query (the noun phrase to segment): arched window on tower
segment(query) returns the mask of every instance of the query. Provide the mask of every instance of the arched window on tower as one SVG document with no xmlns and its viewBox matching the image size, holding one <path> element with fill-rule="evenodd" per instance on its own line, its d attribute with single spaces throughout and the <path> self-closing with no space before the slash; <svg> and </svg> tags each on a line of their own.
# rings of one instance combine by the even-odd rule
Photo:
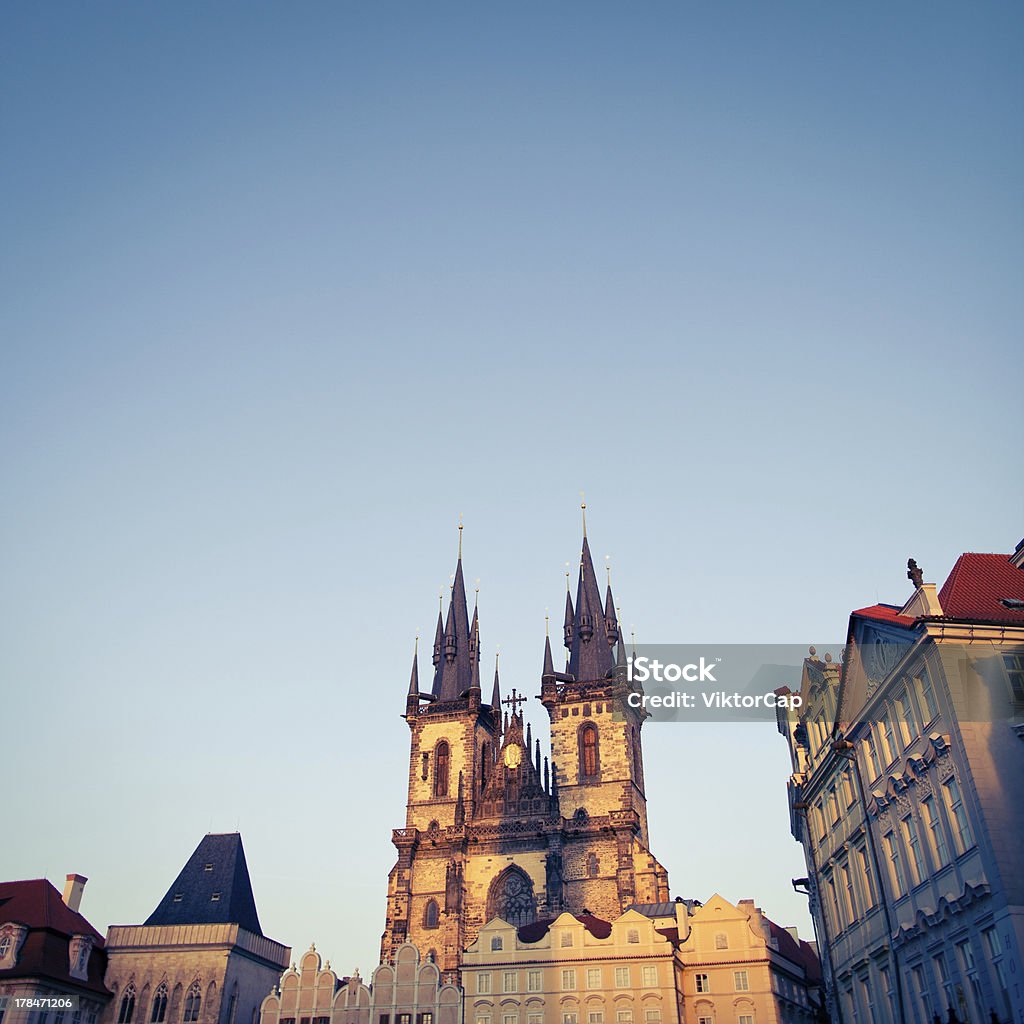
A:
<svg viewBox="0 0 1024 1024">
<path fill-rule="evenodd" d="M 581 779 L 586 780 L 596 779 L 600 773 L 598 728 L 592 723 L 585 723 L 579 731 L 579 766 Z"/>
<path fill-rule="evenodd" d="M 194 1024 L 199 1018 L 201 1006 L 201 990 L 197 980 L 191 986 L 185 999 L 182 1020 L 182 1024 Z"/>
<path fill-rule="evenodd" d="M 439 910 L 437 902 L 432 898 L 426 905 L 424 912 L 424 923 L 423 925 L 425 929 L 436 929 L 439 925 Z"/>
<path fill-rule="evenodd" d="M 489 742 L 484 742 L 481 747 L 480 787 L 483 791 L 490 776 L 491 758 L 491 746 Z"/>
<path fill-rule="evenodd" d="M 136 995 L 136 990 L 134 984 L 129 984 L 121 1000 L 118 1015 L 118 1024 L 131 1024 L 134 1014 Z"/>
<path fill-rule="evenodd" d="M 447 797 L 449 792 L 449 764 L 450 754 L 448 742 L 441 740 L 435 748 L 434 769 L 434 797 Z"/>
<path fill-rule="evenodd" d="M 490 887 L 487 905 L 487 919 L 499 917 L 510 925 L 520 926 L 535 921 L 536 913 L 532 879 L 521 869 L 512 865 L 495 878 Z"/>
<path fill-rule="evenodd" d="M 589 877 L 597 877 L 599 872 L 599 863 L 597 855 L 592 852 L 588 854 L 587 861 L 587 873 Z"/>
<path fill-rule="evenodd" d="M 161 983 L 156 992 L 153 999 L 151 1017 L 151 1024 L 164 1024 L 166 1016 L 168 999 L 168 991 L 166 983 Z"/>
</svg>

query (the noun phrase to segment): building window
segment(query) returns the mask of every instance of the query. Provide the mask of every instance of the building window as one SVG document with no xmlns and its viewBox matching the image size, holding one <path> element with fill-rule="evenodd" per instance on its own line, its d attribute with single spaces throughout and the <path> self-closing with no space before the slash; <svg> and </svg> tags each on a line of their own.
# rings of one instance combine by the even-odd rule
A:
<svg viewBox="0 0 1024 1024">
<path fill-rule="evenodd" d="M 411 1014 L 407 1013 L 398 1014 L 396 1019 L 399 1024 L 411 1024 Z"/>
<path fill-rule="evenodd" d="M 737 971 L 734 971 L 734 987 L 736 991 L 749 991 L 749 985 L 748 972 L 745 970 L 741 970 Z"/>
<path fill-rule="evenodd" d="M 597 877 L 599 872 L 599 861 L 597 855 L 592 852 L 588 854 L 587 861 L 587 873 L 589 877 Z"/>
<path fill-rule="evenodd" d="M 507 971 L 502 973 L 502 988 L 504 993 L 513 993 L 517 992 L 517 971 Z"/>
<path fill-rule="evenodd" d="M 875 741 L 873 728 L 866 733 L 866 743 L 869 763 L 871 770 L 871 776 L 874 780 L 881 775 L 882 771 L 876 740 Z"/>
<path fill-rule="evenodd" d="M 737 1017 L 738 1024 L 753 1024 L 753 1015 L 744 1015 L 742 1014 Z"/>
<path fill-rule="evenodd" d="M 491 973 L 483 972 L 477 975 L 477 994 L 491 994 Z"/>
<path fill-rule="evenodd" d="M 848 861 L 844 861 L 839 867 L 841 883 L 845 890 L 844 895 L 845 911 L 849 916 L 851 922 L 856 920 L 858 915 L 852 876 Z"/>
<path fill-rule="evenodd" d="M 922 851 L 917 828 L 913 816 L 909 814 L 901 820 L 904 841 L 910 853 L 908 865 L 914 885 L 919 884 L 928 874 Z"/>
<path fill-rule="evenodd" d="M 934 857 L 937 867 L 942 867 L 949 862 L 948 848 L 938 806 L 934 796 L 928 795 L 922 802 L 925 813 L 932 856 Z"/>
<path fill-rule="evenodd" d="M 597 989 L 601 988 L 601 972 L 600 968 L 587 968 L 586 983 L 588 989 Z"/>
<path fill-rule="evenodd" d="M 657 972 L 657 967 L 653 965 L 642 966 L 642 987 L 654 987 L 658 985 Z"/>
<path fill-rule="evenodd" d="M 134 1015 L 136 992 L 135 986 L 130 983 L 121 999 L 118 1016 L 118 1024 L 131 1024 Z"/>
<path fill-rule="evenodd" d="M 563 991 L 572 991 L 576 989 L 576 973 L 574 969 L 563 969 L 561 972 L 561 987 Z"/>
<path fill-rule="evenodd" d="M 167 1009 L 168 997 L 168 992 L 166 984 L 161 983 L 154 996 L 150 1020 L 152 1024 L 164 1024 Z"/>
<path fill-rule="evenodd" d="M 633 1014 L 631 1009 L 625 1009 L 621 1010 L 617 1010 L 616 1017 L 617 1024 L 632 1024 L 633 1018 Z"/>
<path fill-rule="evenodd" d="M 937 716 L 938 711 L 932 682 L 928 673 L 925 669 L 915 680 L 924 726 L 928 724 Z"/>
<path fill-rule="evenodd" d="M 439 908 L 436 900 L 430 899 L 427 903 L 424 912 L 423 927 L 430 930 L 439 928 Z"/>
<path fill-rule="evenodd" d="M 588 1013 L 588 1024 L 603 1024 L 604 1018 L 603 1011 L 592 1011 Z"/>
<path fill-rule="evenodd" d="M 710 1016 L 697 1016 L 698 1024 L 713 1024 L 713 1018 Z"/>
<path fill-rule="evenodd" d="M 488 1015 L 476 1016 L 476 1024 L 491 1024 L 491 1017 Z"/>
<path fill-rule="evenodd" d="M 578 1018 L 576 1012 L 568 1011 L 562 1013 L 562 1024 L 577 1024 Z"/>
<path fill-rule="evenodd" d="M 715 936 L 715 948 L 718 950 L 728 949 L 728 937 L 726 933 L 717 933 Z"/>
<path fill-rule="evenodd" d="M 615 988 L 630 988 L 630 971 L 628 966 L 623 967 L 616 967 L 614 973 Z"/>
<path fill-rule="evenodd" d="M 569 931 L 562 931 L 560 938 L 560 947 L 565 948 L 573 947 L 574 943 L 573 933 Z"/>
<path fill-rule="evenodd" d="M 211 901 L 216 902 L 220 901 L 221 897 L 221 891 L 214 891 L 211 896 Z"/>
<path fill-rule="evenodd" d="M 541 1013 L 529 1013 L 527 1017 L 527 1024 L 543 1024 L 544 1015 Z"/>
<path fill-rule="evenodd" d="M 1005 1006 L 1010 1006 L 1009 993 L 1009 981 L 1006 966 L 1002 958 L 1003 952 L 1003 945 L 995 927 L 989 927 L 982 932 L 986 950 L 996 976 L 999 988 L 1002 994 Z"/>
<path fill-rule="evenodd" d="M 448 743 L 442 739 L 437 745 L 435 749 L 434 778 L 434 797 L 439 798 L 447 797 L 449 792 L 449 769 L 450 751 Z"/>
<path fill-rule="evenodd" d="M 502 1018 L 503 1024 L 518 1024 L 518 1014 L 505 1014 Z"/>
<path fill-rule="evenodd" d="M 659 1008 L 653 1008 L 645 1010 L 645 1024 L 660 1024 L 661 1018 L 661 1012 Z"/>
<path fill-rule="evenodd" d="M 959 786 L 956 777 L 952 776 L 943 783 L 944 800 L 953 827 L 954 839 L 958 853 L 962 853 L 974 845 L 973 839 L 965 807 L 962 800 Z"/>
<path fill-rule="evenodd" d="M 701 993 L 710 993 L 709 976 L 705 973 L 697 973 L 695 977 L 696 992 Z"/>
<path fill-rule="evenodd" d="M 487 919 L 499 917 L 506 922 L 517 927 L 532 922 L 535 917 L 534 897 L 532 880 L 523 870 L 515 866 L 509 866 L 492 882 L 488 898 L 487 911 Z"/>
<path fill-rule="evenodd" d="M 1024 704 L 1024 655 L 1004 655 L 1003 660 L 1009 683 L 1012 702 L 1017 708 Z"/>
<path fill-rule="evenodd" d="M 503 937 L 499 936 L 493 936 L 491 939 L 491 951 L 503 951 Z"/>
<path fill-rule="evenodd" d="M 527 971 L 527 992 L 538 992 L 542 991 L 542 971 L 539 969 L 532 969 Z"/>
<path fill-rule="evenodd" d="M 592 723 L 586 723 L 579 729 L 579 753 L 580 775 L 581 779 L 597 779 L 600 769 L 598 728 Z"/>
<path fill-rule="evenodd" d="M 201 994 L 198 982 L 194 982 L 190 988 L 185 1000 L 182 1018 L 182 1024 L 193 1024 L 198 1020 L 201 1007 Z"/>
<path fill-rule="evenodd" d="M 906 890 L 906 882 L 898 840 L 893 832 L 889 831 L 883 838 L 888 858 L 890 862 L 890 878 L 895 896 L 899 898 Z"/>
<path fill-rule="evenodd" d="M 639 944 L 640 939 L 638 929 L 627 929 L 627 944 Z"/>
</svg>

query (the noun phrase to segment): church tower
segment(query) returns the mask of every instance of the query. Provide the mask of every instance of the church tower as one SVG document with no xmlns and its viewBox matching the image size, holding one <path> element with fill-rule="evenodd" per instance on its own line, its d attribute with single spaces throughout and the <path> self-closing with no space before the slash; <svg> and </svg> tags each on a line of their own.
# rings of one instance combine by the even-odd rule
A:
<svg viewBox="0 0 1024 1024">
<path fill-rule="evenodd" d="M 447 980 L 458 980 L 462 951 L 475 940 L 482 925 L 495 916 L 515 925 L 554 917 L 565 910 L 615 918 L 633 903 L 652 903 L 668 900 L 667 874 L 648 851 L 640 733 L 645 713 L 628 708 L 624 645 L 616 622 L 610 587 L 603 608 L 585 535 L 575 605 L 567 594 L 565 640 L 569 653 L 565 672 L 555 673 L 549 638 L 546 642 L 539 698 L 549 715 L 551 763 L 520 711 L 525 701 L 514 688 L 504 701 L 496 666 L 489 703 L 482 699 L 480 623 L 476 608 L 470 622 L 464 582 L 460 525 L 459 553 L 446 617 L 439 611 L 433 647 L 433 680 L 428 691 L 420 689 L 418 651 L 414 657 L 404 716 L 411 733 L 406 824 L 392 833 L 398 857 L 389 877 L 387 917 L 381 959 L 392 958 L 402 942 L 411 942 L 438 963 Z"/>
</svg>

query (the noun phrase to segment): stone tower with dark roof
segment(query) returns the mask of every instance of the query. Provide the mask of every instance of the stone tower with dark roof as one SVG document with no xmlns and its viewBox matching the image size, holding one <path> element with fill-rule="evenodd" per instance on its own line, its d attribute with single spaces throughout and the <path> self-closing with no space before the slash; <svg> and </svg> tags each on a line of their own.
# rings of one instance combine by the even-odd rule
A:
<svg viewBox="0 0 1024 1024">
<path fill-rule="evenodd" d="M 503 701 L 497 668 L 489 703 L 482 700 L 480 620 L 476 610 L 470 620 L 465 588 L 460 535 L 459 553 L 447 613 L 439 611 L 433 647 L 433 677 L 429 689 L 420 688 L 417 651 L 406 698 L 405 718 L 411 732 L 406 824 L 392 833 L 399 857 L 389 876 L 386 924 L 382 940 L 382 960 L 392 957 L 402 942 L 414 942 L 425 956 L 432 954 L 450 981 L 458 977 L 463 950 L 473 942 L 484 922 L 496 916 L 519 925 L 585 909 L 611 920 L 634 903 L 668 900 L 667 874 L 648 849 L 640 735 L 644 714 L 629 708 L 624 650 L 609 589 L 602 603 L 588 542 L 584 535 L 576 602 L 567 596 L 565 634 L 568 657 L 565 672 L 555 673 L 550 641 L 546 640 L 539 698 L 549 715 L 551 761 L 542 756 L 541 743 L 524 719 L 516 689 Z"/>
<path fill-rule="evenodd" d="M 108 930 L 106 984 L 114 994 L 100 1024 L 256 1024 L 259 1005 L 289 962 L 290 949 L 262 934 L 241 839 L 238 833 L 205 835 L 157 906 L 142 925 L 113 926 Z"/>
</svg>

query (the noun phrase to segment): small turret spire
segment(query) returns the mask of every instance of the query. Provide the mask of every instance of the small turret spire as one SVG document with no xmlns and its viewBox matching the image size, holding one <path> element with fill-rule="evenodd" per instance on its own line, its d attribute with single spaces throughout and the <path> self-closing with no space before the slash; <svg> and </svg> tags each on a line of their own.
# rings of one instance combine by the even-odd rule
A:
<svg viewBox="0 0 1024 1024">
<path fill-rule="evenodd" d="M 586 524 L 586 508 L 585 495 L 583 491 L 580 492 L 581 498 L 582 524 L 583 532 L 583 536 L 585 539 L 587 535 Z"/>
<path fill-rule="evenodd" d="M 543 664 L 542 677 L 550 676 L 554 675 L 553 659 L 550 642 L 550 637 L 546 635 L 545 642 L 544 660 Z"/>
<path fill-rule="evenodd" d="M 410 697 L 419 694 L 418 666 L 418 633 L 414 645 L 414 657 L 412 665 L 410 684 L 408 693 Z"/>
<path fill-rule="evenodd" d="M 495 668 L 491 702 L 492 709 L 499 714 L 501 707 L 501 703 L 499 677 L 499 652 L 495 651 Z"/>
</svg>

